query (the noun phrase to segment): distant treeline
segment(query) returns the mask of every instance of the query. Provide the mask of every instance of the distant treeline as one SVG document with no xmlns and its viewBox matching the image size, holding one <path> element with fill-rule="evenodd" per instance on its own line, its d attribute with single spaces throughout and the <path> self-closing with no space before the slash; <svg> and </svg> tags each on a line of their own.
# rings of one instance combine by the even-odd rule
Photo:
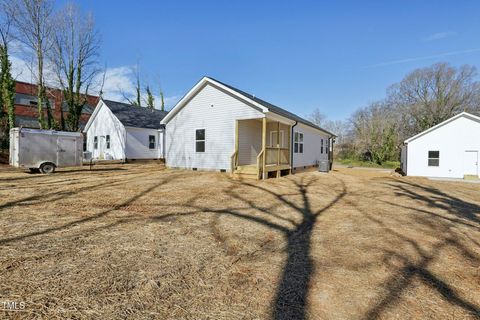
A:
<svg viewBox="0 0 480 320">
<path fill-rule="evenodd" d="M 465 65 L 457 68 L 445 63 L 439 63 L 429 67 L 417 69 L 406 75 L 404 79 L 388 88 L 385 98 L 379 101 L 373 102 L 353 113 L 349 119 L 344 121 L 327 121 L 317 109 L 310 116 L 311 120 L 338 135 L 336 143 L 336 157 L 343 159 L 354 159 L 370 161 L 379 164 L 389 161 L 399 161 L 400 147 L 404 140 L 433 126 L 461 112 L 466 111 L 480 116 L 480 82 L 476 80 L 477 72 L 475 66 Z"/>
</svg>

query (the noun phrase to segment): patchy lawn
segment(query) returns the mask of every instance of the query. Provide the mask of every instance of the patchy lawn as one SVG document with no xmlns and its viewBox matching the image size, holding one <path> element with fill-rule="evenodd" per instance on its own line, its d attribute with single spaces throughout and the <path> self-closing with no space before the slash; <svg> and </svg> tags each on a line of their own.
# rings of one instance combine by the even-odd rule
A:
<svg viewBox="0 0 480 320">
<path fill-rule="evenodd" d="M 0 301 L 22 301 L 26 303 L 25 312 L 0 312 L 0 318 L 152 319 L 420 319 L 480 318 L 480 185 L 430 181 L 425 179 L 399 178 L 380 171 L 340 169 L 327 175 L 316 172 L 306 172 L 278 179 L 240 182 L 219 173 L 166 170 L 157 164 L 96 166 L 94 171 L 71 169 L 48 176 L 30 174 L 0 167 Z"/>
</svg>

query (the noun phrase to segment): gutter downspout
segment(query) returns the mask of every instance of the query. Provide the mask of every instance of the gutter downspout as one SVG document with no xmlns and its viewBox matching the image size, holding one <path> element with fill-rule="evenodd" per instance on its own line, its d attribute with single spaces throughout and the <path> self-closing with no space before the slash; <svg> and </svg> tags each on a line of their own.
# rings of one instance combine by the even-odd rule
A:
<svg viewBox="0 0 480 320">
<path fill-rule="evenodd" d="M 291 155 L 290 153 L 291 161 L 290 163 L 291 167 L 291 174 L 293 174 L 294 168 L 293 164 L 294 146 L 294 131 L 293 131 L 295 126 L 297 126 L 298 122 L 299 121 L 295 121 L 295 123 L 291 128 Z"/>
</svg>

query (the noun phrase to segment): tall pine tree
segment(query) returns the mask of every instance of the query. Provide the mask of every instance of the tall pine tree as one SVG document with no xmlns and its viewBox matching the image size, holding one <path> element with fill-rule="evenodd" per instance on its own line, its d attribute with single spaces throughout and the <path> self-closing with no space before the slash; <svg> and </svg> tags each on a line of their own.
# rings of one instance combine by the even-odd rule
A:
<svg viewBox="0 0 480 320">
<path fill-rule="evenodd" d="M 15 91 L 15 82 L 11 74 L 11 63 L 9 60 L 8 49 L 6 45 L 0 46 L 0 66 L 1 64 L 0 73 L 0 81 L 1 101 L 2 107 L 6 113 L 8 118 L 8 129 L 14 128 L 15 124 L 15 107 L 14 103 Z"/>
</svg>

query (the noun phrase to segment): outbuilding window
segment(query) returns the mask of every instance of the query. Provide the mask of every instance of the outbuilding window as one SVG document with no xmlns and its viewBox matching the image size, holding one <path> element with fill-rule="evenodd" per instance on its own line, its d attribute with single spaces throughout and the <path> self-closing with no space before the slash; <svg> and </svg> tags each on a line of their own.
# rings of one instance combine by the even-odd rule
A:
<svg viewBox="0 0 480 320">
<path fill-rule="evenodd" d="M 303 133 L 297 132 L 295 132 L 294 139 L 294 153 L 303 153 Z"/>
<path fill-rule="evenodd" d="M 195 151 L 198 152 L 205 152 L 205 129 L 197 129 L 195 135 Z"/>
<path fill-rule="evenodd" d="M 428 151 L 428 166 L 438 167 L 439 165 L 439 151 Z"/>
<path fill-rule="evenodd" d="M 321 154 L 325 153 L 324 152 L 324 139 L 321 139 Z"/>
<path fill-rule="evenodd" d="M 149 149 L 155 149 L 155 136 L 153 135 L 149 135 Z"/>
<path fill-rule="evenodd" d="M 110 149 L 110 135 L 106 135 L 106 149 Z"/>
<path fill-rule="evenodd" d="M 95 150 L 98 149 L 98 136 L 94 136 L 94 148 Z"/>
</svg>

